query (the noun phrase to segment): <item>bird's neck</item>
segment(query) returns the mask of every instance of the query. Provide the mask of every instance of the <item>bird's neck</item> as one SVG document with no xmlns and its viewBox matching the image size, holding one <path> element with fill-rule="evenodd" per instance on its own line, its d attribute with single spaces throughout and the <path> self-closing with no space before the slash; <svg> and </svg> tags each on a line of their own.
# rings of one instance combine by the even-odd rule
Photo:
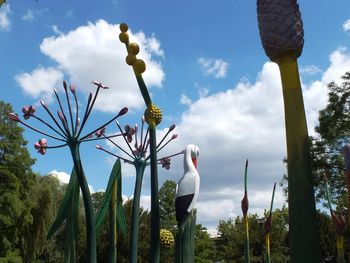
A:
<svg viewBox="0 0 350 263">
<path fill-rule="evenodd" d="M 191 153 L 191 149 L 186 149 L 184 161 L 184 167 L 185 173 L 189 171 L 196 171 L 196 168 L 193 163 Z"/>
</svg>

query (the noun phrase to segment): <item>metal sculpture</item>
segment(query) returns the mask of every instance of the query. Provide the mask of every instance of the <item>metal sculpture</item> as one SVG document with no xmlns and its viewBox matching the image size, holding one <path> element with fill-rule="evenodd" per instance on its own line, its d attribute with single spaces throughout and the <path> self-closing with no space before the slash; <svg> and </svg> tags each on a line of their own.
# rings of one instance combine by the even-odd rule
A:
<svg viewBox="0 0 350 263">
<path fill-rule="evenodd" d="M 257 5 L 258 23 L 262 44 L 268 57 L 279 66 L 283 90 L 285 117 L 287 148 L 289 219 L 291 263 L 320 263 L 320 251 L 318 227 L 317 228 L 315 202 L 313 184 L 313 177 L 311 169 L 309 140 L 301 87 L 298 70 L 297 58 L 301 55 L 304 41 L 304 37 L 303 25 L 298 5 L 296 0 L 258 0 Z"/>
<path fill-rule="evenodd" d="M 190 143 L 183 152 L 184 154 L 184 174 L 177 185 L 176 192 L 175 203 L 176 219 L 178 223 L 178 232 L 176 238 L 176 248 L 175 263 L 189 263 L 194 262 L 194 238 L 196 215 L 194 209 L 199 193 L 200 178 L 197 169 L 197 159 L 199 155 L 199 147 Z"/>
<path fill-rule="evenodd" d="M 66 245 L 71 244 L 70 249 L 66 249 L 65 262 L 75 262 L 74 244 L 76 243 L 76 235 L 74 236 L 77 230 L 77 212 L 79 192 L 79 187 L 81 190 L 85 208 L 86 230 L 86 235 L 87 241 L 86 254 L 88 262 L 93 263 L 97 262 L 96 247 L 96 235 L 95 220 L 92 205 L 91 195 L 81 161 L 80 154 L 80 144 L 84 142 L 93 141 L 104 139 L 98 136 L 93 138 L 94 134 L 101 130 L 121 116 L 127 113 L 128 109 L 124 108 L 113 118 L 96 129 L 82 136 L 80 136 L 87 121 L 90 115 L 97 97 L 100 90 L 109 89 L 101 83 L 95 81 L 91 82 L 97 87 L 94 97 L 90 92 L 82 122 L 79 117 L 79 106 L 75 86 L 71 84 L 69 89 L 75 103 L 75 117 L 73 113 L 67 84 L 64 80 L 63 84 L 68 110 L 68 114 L 65 113 L 61 100 L 55 88 L 54 92 L 58 103 L 57 120 L 43 100 L 39 102 L 50 117 L 54 124 L 51 124 L 35 114 L 36 110 L 34 106 L 26 106 L 22 108 L 23 116 L 24 120 L 34 119 L 47 127 L 54 135 L 37 129 L 23 121 L 15 113 L 9 113 L 9 118 L 14 121 L 20 122 L 21 124 L 34 131 L 50 138 L 60 141 L 62 144 L 55 146 L 50 146 L 46 139 L 40 139 L 34 146 L 40 154 L 45 155 L 48 149 L 59 148 L 67 146 L 69 147 L 73 161 L 74 167 L 69 185 L 55 221 L 51 228 L 49 234 L 53 234 L 63 222 L 67 219 L 69 230 L 66 236 Z M 120 134 L 111 136 L 111 137 L 120 136 Z"/>
</svg>

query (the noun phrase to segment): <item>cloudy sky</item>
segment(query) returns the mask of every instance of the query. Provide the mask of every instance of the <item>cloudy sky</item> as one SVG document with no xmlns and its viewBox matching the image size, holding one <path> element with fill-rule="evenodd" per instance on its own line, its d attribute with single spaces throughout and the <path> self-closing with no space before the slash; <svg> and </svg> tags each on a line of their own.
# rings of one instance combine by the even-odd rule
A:
<svg viewBox="0 0 350 263">
<path fill-rule="evenodd" d="M 260 213 L 269 206 L 273 183 L 280 181 L 285 170 L 282 161 L 286 154 L 283 105 L 278 67 L 269 61 L 261 47 L 257 24 L 255 1 L 238 0 L 206 1 L 125 1 L 119 0 L 101 1 L 64 1 L 30 0 L 23 2 L 9 0 L 7 5 L 0 8 L 0 54 L 2 61 L 0 69 L 0 99 L 12 104 L 15 112 L 20 113 L 23 105 L 35 105 L 39 116 L 48 119 L 39 102 L 42 98 L 51 109 L 57 109 L 53 89 L 57 89 L 62 97 L 62 79 L 75 84 L 79 93 L 79 105 L 84 108 L 88 93 L 95 91 L 90 80 L 98 80 L 110 87 L 98 97 L 93 113 L 86 128 L 87 132 L 113 117 L 122 107 L 129 106 L 129 113 L 120 120 L 121 125 L 139 123 L 144 110 L 144 104 L 131 69 L 125 62 L 125 46 L 118 41 L 119 23 L 124 22 L 129 24 L 131 40 L 140 44 L 141 51 L 138 56 L 146 62 L 147 68 L 144 78 L 149 88 L 153 102 L 162 109 L 164 117 L 158 132 L 159 138 L 173 122 L 177 125 L 174 132 L 180 136 L 159 155 L 172 154 L 184 149 L 187 144 L 196 144 L 200 147 L 199 170 L 201 180 L 200 195 L 197 203 L 198 221 L 214 231 L 220 219 L 226 220 L 241 214 L 240 203 L 243 193 L 243 176 L 245 160 L 249 159 L 249 187 L 250 213 Z M 299 2 L 304 23 L 305 45 L 299 63 L 309 130 L 309 134 L 314 134 L 313 128 L 317 122 L 318 111 L 327 103 L 327 83 L 333 81 L 340 82 L 340 76 L 350 69 L 350 2 L 346 0 L 333 1 L 321 1 L 312 0 Z M 26 130 L 24 134 L 29 143 L 31 155 L 37 159 L 33 169 L 44 175 L 54 171 L 64 182 L 68 180 L 72 162 L 67 148 L 49 150 L 45 156 L 38 154 L 32 146 L 42 136 Z M 87 143 L 81 146 L 83 163 L 91 189 L 97 191 L 105 188 L 111 168 L 115 159 L 95 149 L 95 143 Z M 168 179 L 178 181 L 183 172 L 181 155 L 173 159 L 171 170 L 159 170 L 160 184 Z M 125 196 L 132 196 L 135 177 L 133 167 L 123 163 L 123 184 Z M 149 177 L 146 173 L 143 186 L 143 205 L 149 206 Z M 281 207 L 284 203 L 281 189 L 277 187 L 276 206 Z M 109 135 L 118 131 L 114 123 L 107 128 Z M 104 145 L 109 150 L 118 153 L 111 145 Z M 55 145 L 55 141 L 49 140 L 49 145 Z M 33 121 L 34 127 L 42 127 Z"/>
</svg>

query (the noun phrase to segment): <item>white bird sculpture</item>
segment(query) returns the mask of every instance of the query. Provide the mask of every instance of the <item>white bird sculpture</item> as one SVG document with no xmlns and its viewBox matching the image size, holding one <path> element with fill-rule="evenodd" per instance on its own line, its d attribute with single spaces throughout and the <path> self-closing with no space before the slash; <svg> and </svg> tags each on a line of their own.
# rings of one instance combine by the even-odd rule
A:
<svg viewBox="0 0 350 263">
<path fill-rule="evenodd" d="M 191 212 L 194 207 L 198 197 L 199 191 L 200 180 L 199 175 L 197 171 L 197 159 L 199 155 L 199 149 L 197 145 L 189 144 L 184 151 L 184 175 L 179 181 L 176 188 L 175 209 L 176 207 L 176 219 L 179 224 L 181 224 Z"/>
</svg>

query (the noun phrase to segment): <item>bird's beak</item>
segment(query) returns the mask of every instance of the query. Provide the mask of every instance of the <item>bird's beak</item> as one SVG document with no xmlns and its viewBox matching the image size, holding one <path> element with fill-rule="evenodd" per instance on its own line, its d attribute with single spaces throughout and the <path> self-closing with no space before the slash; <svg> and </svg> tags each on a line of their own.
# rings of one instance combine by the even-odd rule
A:
<svg viewBox="0 0 350 263">
<path fill-rule="evenodd" d="M 192 161 L 196 169 L 197 169 L 197 158 L 192 158 Z"/>
</svg>

